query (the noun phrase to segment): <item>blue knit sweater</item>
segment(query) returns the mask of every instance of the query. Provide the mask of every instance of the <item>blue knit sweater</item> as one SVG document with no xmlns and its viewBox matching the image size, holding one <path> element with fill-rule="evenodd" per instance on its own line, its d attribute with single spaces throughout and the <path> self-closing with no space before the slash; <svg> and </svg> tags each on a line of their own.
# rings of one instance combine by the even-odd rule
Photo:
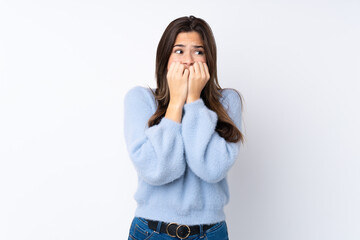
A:
<svg viewBox="0 0 360 240">
<path fill-rule="evenodd" d="M 184 104 L 181 124 L 170 119 L 163 117 L 160 123 L 149 128 L 146 123 L 156 110 L 157 103 L 150 89 L 136 85 L 128 91 L 124 98 L 124 133 L 127 150 L 138 175 L 138 187 L 134 197 L 137 202 L 136 216 L 150 219 L 189 225 L 214 223 L 225 220 L 224 207 L 229 202 L 229 191 L 226 177 L 229 170 L 237 159 L 240 147 L 240 142 L 235 143 L 227 142 L 215 131 L 217 120 L 217 114 L 206 106 L 201 98 L 193 102 Z M 224 89 L 220 101 L 237 127 L 241 132 L 241 107 L 240 98 L 234 90 Z"/>
</svg>

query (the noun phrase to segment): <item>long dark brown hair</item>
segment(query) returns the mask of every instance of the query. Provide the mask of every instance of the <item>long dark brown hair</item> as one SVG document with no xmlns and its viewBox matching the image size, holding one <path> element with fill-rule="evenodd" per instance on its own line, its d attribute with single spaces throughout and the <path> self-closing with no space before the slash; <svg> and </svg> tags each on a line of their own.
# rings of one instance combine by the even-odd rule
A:
<svg viewBox="0 0 360 240">
<path fill-rule="evenodd" d="M 244 137 L 240 130 L 236 126 L 228 115 L 222 104 L 221 104 L 219 100 L 222 95 L 221 93 L 223 89 L 220 86 L 218 82 L 216 59 L 217 61 L 216 45 L 214 36 L 210 27 L 203 19 L 192 16 L 186 17 L 181 17 L 174 20 L 167 26 L 158 44 L 156 56 L 156 69 L 155 74 L 157 85 L 155 92 L 150 88 L 157 102 L 157 110 L 150 118 L 148 122 L 149 127 L 158 124 L 165 115 L 170 99 L 170 93 L 167 81 L 167 69 L 168 61 L 172 51 L 177 35 L 182 32 L 190 32 L 194 31 L 200 34 L 204 44 L 204 48 L 206 59 L 210 75 L 210 78 L 204 87 L 200 96 L 207 107 L 217 113 L 218 119 L 217 124 L 215 129 L 219 135 L 229 142 L 244 142 Z M 239 96 L 242 107 L 243 105 L 242 95 L 235 89 L 233 89 Z"/>
</svg>

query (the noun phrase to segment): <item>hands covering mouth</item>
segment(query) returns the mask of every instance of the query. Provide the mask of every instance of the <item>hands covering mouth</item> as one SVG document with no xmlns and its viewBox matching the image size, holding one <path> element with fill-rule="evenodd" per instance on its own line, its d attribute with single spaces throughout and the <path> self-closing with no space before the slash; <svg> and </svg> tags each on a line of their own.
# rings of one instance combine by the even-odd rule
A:
<svg viewBox="0 0 360 240">
<path fill-rule="evenodd" d="M 183 64 L 179 62 L 172 62 L 169 68 L 167 75 L 167 79 L 170 91 L 170 101 L 178 103 L 189 103 L 199 99 L 202 90 L 210 78 L 210 76 L 207 64 L 202 62 L 196 62 L 190 66 Z"/>
</svg>

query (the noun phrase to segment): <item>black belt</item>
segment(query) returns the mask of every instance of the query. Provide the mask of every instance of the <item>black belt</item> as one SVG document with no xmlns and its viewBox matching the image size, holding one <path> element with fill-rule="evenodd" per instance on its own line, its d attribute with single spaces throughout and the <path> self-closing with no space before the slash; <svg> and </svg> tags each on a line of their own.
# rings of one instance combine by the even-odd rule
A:
<svg viewBox="0 0 360 240">
<path fill-rule="evenodd" d="M 160 234 L 161 233 L 166 233 L 170 236 L 173 237 L 177 237 L 181 239 L 185 239 L 191 235 L 198 234 L 200 233 L 200 225 L 193 225 L 191 226 L 178 224 L 176 223 L 169 223 L 161 222 Z M 157 221 L 146 219 L 148 223 L 148 227 L 151 229 L 156 231 L 157 227 L 159 221 Z M 217 224 L 212 224 L 210 225 L 203 225 L 203 230 L 204 232 L 212 227 L 216 225 Z"/>
</svg>

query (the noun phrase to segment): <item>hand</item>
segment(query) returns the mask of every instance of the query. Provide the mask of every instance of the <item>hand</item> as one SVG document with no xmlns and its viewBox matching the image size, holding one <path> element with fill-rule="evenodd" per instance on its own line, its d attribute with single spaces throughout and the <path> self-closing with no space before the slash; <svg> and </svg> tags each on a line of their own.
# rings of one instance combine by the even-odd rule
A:
<svg viewBox="0 0 360 240">
<path fill-rule="evenodd" d="M 188 86 L 189 70 L 185 69 L 185 65 L 180 63 L 181 62 L 172 62 L 172 63 L 169 68 L 169 70 L 167 74 L 167 80 L 169 88 L 170 94 L 170 99 L 171 103 L 173 103 L 177 105 L 182 105 L 184 104 L 187 97 Z"/>
<path fill-rule="evenodd" d="M 186 103 L 189 103 L 195 101 L 200 98 L 201 92 L 204 87 L 209 79 L 210 79 L 210 76 L 207 64 L 205 63 L 200 62 L 196 62 L 191 66 L 189 68 L 190 74 L 189 72 L 188 92 L 186 100 Z"/>
</svg>

